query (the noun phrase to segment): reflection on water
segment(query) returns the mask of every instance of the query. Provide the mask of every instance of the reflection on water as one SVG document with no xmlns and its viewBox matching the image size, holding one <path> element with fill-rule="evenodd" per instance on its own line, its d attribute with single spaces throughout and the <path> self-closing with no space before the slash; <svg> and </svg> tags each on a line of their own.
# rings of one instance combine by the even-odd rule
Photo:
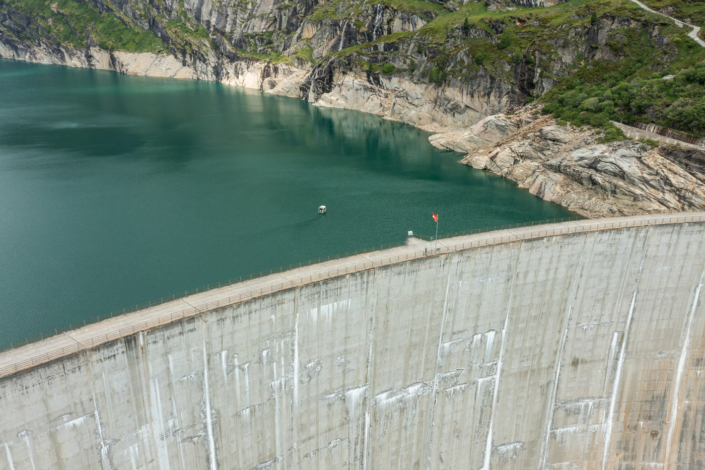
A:
<svg viewBox="0 0 705 470">
<path fill-rule="evenodd" d="M 106 72 L 0 61 L 0 288 L 0 342 L 190 288 L 299 261 L 401 240 L 408 230 L 433 234 L 431 211 L 439 212 L 441 233 L 494 225 L 569 216 L 566 210 L 533 197 L 505 180 L 458 164 L 459 155 L 437 151 L 428 144 L 428 134 L 411 127 L 357 112 L 316 108 L 300 100 L 272 96 L 211 83 L 128 77 Z M 329 207 L 324 218 L 315 213 L 321 203 Z"/>
</svg>

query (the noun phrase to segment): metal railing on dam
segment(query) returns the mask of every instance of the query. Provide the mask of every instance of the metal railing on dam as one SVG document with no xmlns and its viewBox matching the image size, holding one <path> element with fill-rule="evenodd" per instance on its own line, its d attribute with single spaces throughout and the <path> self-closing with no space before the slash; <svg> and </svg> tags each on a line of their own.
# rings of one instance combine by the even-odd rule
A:
<svg viewBox="0 0 705 470">
<path fill-rule="evenodd" d="M 579 219 L 535 225 L 518 224 L 446 234 L 435 243 L 433 237 L 419 236 L 417 243 L 400 242 L 331 257 L 317 259 L 255 274 L 196 289 L 87 320 L 78 329 L 71 325 L 64 329 L 55 329 L 53 337 L 34 337 L 19 344 L 4 345 L 5 352 L 0 354 L 0 378 L 134 333 L 197 315 L 206 311 L 247 301 L 257 297 L 327 279 L 410 260 L 491 245 L 567 234 L 653 225 L 705 222 L 705 212 L 634 216 L 611 219 Z M 258 287 L 251 288 L 254 280 Z"/>
<path fill-rule="evenodd" d="M 702 423 L 705 354 L 705 212 L 569 222 L 467 235 L 430 242 L 413 238 L 404 246 L 329 261 L 210 290 L 90 325 L 0 354 L 1 367 L 11 367 L 0 380 L 0 469 L 287 470 L 481 469 L 496 470 L 582 468 L 608 470 L 701 470 L 705 445 Z"/>
</svg>

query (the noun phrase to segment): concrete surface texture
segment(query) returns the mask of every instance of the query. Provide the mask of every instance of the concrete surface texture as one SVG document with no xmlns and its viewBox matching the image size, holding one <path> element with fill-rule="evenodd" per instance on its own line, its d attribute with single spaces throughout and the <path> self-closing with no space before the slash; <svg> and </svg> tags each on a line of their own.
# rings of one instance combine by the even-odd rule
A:
<svg viewBox="0 0 705 470">
<path fill-rule="evenodd" d="M 160 470 L 305 469 L 703 469 L 705 389 L 705 308 L 701 293 L 705 274 L 705 223 L 682 223 L 584 232 L 502 243 L 401 262 L 310 283 L 210 311 L 111 341 L 0 379 L 0 470 L 46 469 L 156 469 Z"/>
<path fill-rule="evenodd" d="M 621 129 L 628 138 L 637 140 L 640 139 L 649 139 L 666 144 L 673 145 L 678 145 L 686 148 L 690 148 L 698 150 L 705 150 L 705 147 L 698 145 L 688 143 L 641 129 L 614 121 L 612 121 L 612 124 Z"/>
</svg>

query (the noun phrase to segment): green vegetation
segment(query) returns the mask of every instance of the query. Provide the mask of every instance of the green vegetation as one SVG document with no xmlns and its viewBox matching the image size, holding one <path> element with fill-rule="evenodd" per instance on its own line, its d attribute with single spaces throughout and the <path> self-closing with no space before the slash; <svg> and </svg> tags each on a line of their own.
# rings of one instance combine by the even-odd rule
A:
<svg viewBox="0 0 705 470">
<path fill-rule="evenodd" d="M 165 23 L 164 27 L 171 35 L 185 39 L 190 39 L 194 41 L 210 40 L 208 32 L 203 26 L 196 24 L 192 26 L 179 19 L 172 19 Z"/>
<path fill-rule="evenodd" d="M 353 21 L 367 12 L 371 5 L 376 5 L 380 4 L 402 12 L 406 12 L 415 14 L 422 18 L 428 20 L 445 11 L 442 5 L 430 1 L 420 0 L 377 0 L 374 2 L 354 2 L 352 3 L 348 0 L 329 0 L 318 6 L 314 12 L 306 18 L 310 21 L 317 22 L 329 19 L 336 19 L 340 21 Z"/>
<path fill-rule="evenodd" d="M 645 144 L 649 147 L 647 148 L 652 148 L 652 149 L 657 147 L 661 144 L 657 141 L 652 139 L 639 139 L 638 141 Z"/>
<path fill-rule="evenodd" d="M 113 13 L 100 13 L 87 4 L 69 0 L 59 0 L 52 2 L 45 0 L 7 0 L 6 3 L 21 12 L 35 19 L 43 29 L 56 38 L 58 42 L 78 48 L 83 48 L 87 46 L 89 36 L 93 38 L 101 48 L 112 50 L 121 50 L 139 52 L 161 52 L 167 50 L 162 43 L 151 31 L 142 29 L 124 17 L 119 17 Z M 31 39 L 28 37 L 20 39 Z"/>
<path fill-rule="evenodd" d="M 705 3 L 701 0 L 640 0 L 647 6 L 656 11 L 662 11 L 672 17 L 685 21 L 689 21 L 693 24 L 700 26 L 705 26 Z"/>
<path fill-rule="evenodd" d="M 307 61 L 311 63 L 315 63 L 313 56 L 313 48 L 308 44 L 298 50 L 291 58 L 296 58 L 301 59 Z"/>
<path fill-rule="evenodd" d="M 262 61 L 267 61 L 273 63 L 287 63 L 290 61 L 289 58 L 280 53 L 275 52 L 268 54 L 247 51 L 239 48 L 235 48 L 240 56 L 250 58 L 256 59 Z"/>
<path fill-rule="evenodd" d="M 422 0 L 381 0 L 379 3 L 403 12 L 415 13 L 424 18 L 430 18 L 446 11 L 442 5 L 434 2 Z"/>
<path fill-rule="evenodd" d="M 77 48 L 86 48 L 91 38 L 100 48 L 113 51 L 168 53 L 167 45 L 148 29 L 144 29 L 116 10 L 97 11 L 92 4 L 71 0 L 0 0 L 0 6 L 5 4 L 32 18 L 40 28 L 24 30 L 18 39 L 30 42 L 36 40 L 31 33 L 47 37 L 49 41 Z M 196 23 L 188 21 L 188 16 L 181 19 L 167 19 L 155 15 L 174 44 L 192 52 L 205 44 L 210 44 L 210 38 L 207 30 Z"/>
<path fill-rule="evenodd" d="M 515 36 L 512 28 L 507 28 L 503 33 L 500 40 L 499 47 L 501 49 L 506 49 L 510 47 L 514 44 Z"/>
<path fill-rule="evenodd" d="M 440 84 L 445 80 L 446 73 L 437 67 L 432 67 L 430 71 L 429 80 L 429 81 L 433 83 Z"/>
<path fill-rule="evenodd" d="M 691 133 L 697 136 L 705 136 L 705 60 L 681 70 L 673 78 L 665 79 L 659 74 L 655 74 L 650 78 L 642 78 L 639 74 L 638 64 L 620 71 L 603 64 L 597 67 L 605 70 L 604 75 L 600 75 L 593 70 L 593 74 L 580 73 L 546 96 L 544 112 L 552 114 L 556 117 L 577 125 L 588 124 L 597 127 L 609 128 L 611 121 L 618 121 L 626 123 L 641 122 L 651 123 Z"/>
<path fill-rule="evenodd" d="M 487 53 L 483 51 L 478 51 L 475 55 L 474 61 L 476 65 L 481 66 L 487 58 Z"/>
<path fill-rule="evenodd" d="M 553 80 L 557 85 L 553 92 L 540 99 L 547 104 L 546 111 L 574 124 L 594 126 L 605 130 L 604 140 L 616 140 L 625 138 L 620 130 L 611 125 L 611 121 L 634 122 L 650 122 L 699 135 L 705 135 L 705 87 L 693 77 L 699 74 L 705 59 L 705 51 L 687 36 L 688 30 L 677 28 L 664 18 L 645 12 L 630 2 L 615 0 L 573 0 L 548 8 L 519 8 L 509 11 L 487 11 L 484 1 L 468 3 L 455 12 L 444 12 L 418 31 L 400 36 L 398 50 L 408 50 L 404 43 L 416 40 L 416 52 L 431 58 L 427 69 L 429 83 L 441 85 L 454 78 L 472 77 L 482 67 L 502 81 L 512 83 L 516 77 L 511 67 L 523 64 L 542 78 Z M 603 48 L 612 52 L 612 60 L 591 60 L 578 54 L 570 68 L 554 76 L 551 61 L 561 48 L 579 51 L 588 38 L 588 30 L 600 27 L 600 18 L 625 18 L 658 28 L 658 34 L 667 40 L 658 45 L 645 27 L 614 28 L 608 33 L 606 45 L 593 44 L 591 49 Z M 602 97 L 607 91 L 617 94 L 613 100 Z M 674 80 L 661 80 L 668 73 L 678 75 Z M 497 38 L 495 43 L 485 40 L 483 36 Z M 673 3 L 688 4 L 687 0 L 673 0 Z M 704 11 L 705 2 L 697 2 Z M 574 28 L 579 34 L 569 34 Z"/>
<path fill-rule="evenodd" d="M 374 41 L 368 43 L 352 46 L 335 53 L 333 54 L 339 57 L 344 57 L 358 53 L 377 45 L 382 44 L 390 43 L 394 43 L 407 36 L 411 33 L 401 32 L 399 33 L 395 33 L 383 36 Z"/>
<path fill-rule="evenodd" d="M 570 36 L 566 27 L 583 29 L 593 27 L 593 16 L 598 18 L 602 15 L 620 13 L 627 17 L 644 16 L 639 9 L 626 2 L 617 0 L 571 0 L 548 8 L 529 8 L 519 7 L 512 9 L 488 11 L 484 2 L 469 2 L 455 11 L 445 11 L 437 15 L 426 25 L 417 31 L 392 34 L 379 38 L 374 42 L 350 47 L 336 54 L 340 57 L 369 53 L 376 49 L 370 46 L 381 43 L 396 43 L 394 47 L 384 48 L 393 51 L 409 51 L 408 42 L 414 42 L 412 48 L 432 61 L 424 68 L 430 82 L 441 84 L 448 80 L 474 76 L 481 67 L 500 80 L 513 83 L 516 77 L 511 67 L 525 62 L 531 69 L 540 66 L 542 77 L 561 80 L 551 74 L 550 58 L 556 54 L 558 41 L 564 42 L 564 47 L 579 47 L 584 38 L 584 31 L 578 36 Z M 374 63 L 381 64 L 388 60 L 389 53 L 381 54 L 375 51 Z M 434 51 L 443 50 L 458 58 L 449 61 Z M 538 64 L 534 62 L 535 51 L 539 52 L 544 63 Z M 350 15 L 351 10 L 336 10 L 336 16 Z M 573 69 L 577 69 L 582 65 L 579 61 Z M 334 6 L 327 2 L 325 8 Z M 364 62 L 371 60 L 363 57 Z"/>
</svg>

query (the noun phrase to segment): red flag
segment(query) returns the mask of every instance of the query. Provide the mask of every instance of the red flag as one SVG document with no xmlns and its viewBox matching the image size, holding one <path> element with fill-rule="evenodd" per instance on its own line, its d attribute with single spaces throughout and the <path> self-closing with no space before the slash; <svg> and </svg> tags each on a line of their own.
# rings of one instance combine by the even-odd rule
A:
<svg viewBox="0 0 705 470">
<path fill-rule="evenodd" d="M 432 215 L 434 222 L 438 222 L 438 215 L 432 212 Z"/>
</svg>

